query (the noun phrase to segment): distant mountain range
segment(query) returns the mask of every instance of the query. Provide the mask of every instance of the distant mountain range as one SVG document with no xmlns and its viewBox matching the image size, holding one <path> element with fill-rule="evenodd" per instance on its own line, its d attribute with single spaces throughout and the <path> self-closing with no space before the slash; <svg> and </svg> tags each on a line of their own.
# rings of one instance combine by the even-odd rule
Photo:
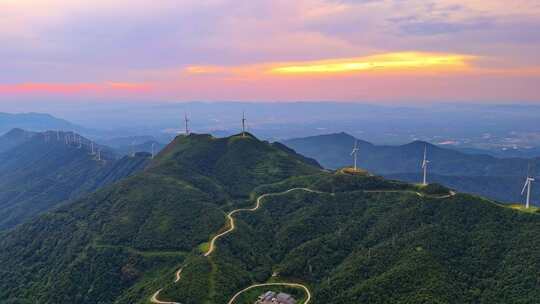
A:
<svg viewBox="0 0 540 304">
<path fill-rule="evenodd" d="M 536 278 L 540 269 L 540 214 L 515 210 L 472 195 L 451 192 L 446 188 L 434 185 L 424 187 L 348 171 L 326 172 L 313 160 L 300 155 L 280 144 L 261 141 L 251 135 L 220 138 L 204 135 L 179 136 L 139 173 L 26 222 L 0 235 L 0 298 L 7 303 L 92 303 L 147 304 L 153 297 L 165 303 L 228 303 L 234 294 L 254 284 L 273 282 L 303 284 L 310 293 L 313 303 L 477 303 L 481 304 L 534 303 L 540 296 Z M 235 303 L 254 303 L 258 295 L 269 290 L 262 286 Z M 301 290 L 292 290 L 298 300 L 306 300 L 306 293 Z M 221 235 L 214 243 L 209 240 Z"/>
<path fill-rule="evenodd" d="M 102 146 L 94 145 L 94 154 L 89 140 L 75 133 L 58 132 L 54 131 L 40 132 L 31 132 L 20 129 L 14 129 L 0 137 L 0 230 L 11 228 L 16 225 L 42 212 L 47 211 L 69 200 L 77 198 L 134 173 L 144 168 L 149 159 L 149 155 L 138 154 L 134 157 L 125 157 L 117 160 L 112 149 Z M 97 153 L 99 149 L 100 153 L 99 160 Z"/>
<path fill-rule="evenodd" d="M 0 112 L 0 133 L 4 133 L 12 129 L 17 128 L 33 131 L 58 130 L 75 131 L 79 131 L 83 129 L 82 127 L 62 119 L 57 118 L 49 114 L 37 113 L 21 113 L 13 114 Z"/>
<path fill-rule="evenodd" d="M 359 166 L 377 174 L 410 182 L 419 182 L 421 178 L 420 172 L 424 149 L 427 147 L 428 158 L 431 162 L 429 166 L 429 180 L 440 183 L 459 190 L 482 195 L 508 202 L 516 202 L 523 201 L 520 192 L 530 164 L 534 165 L 532 169 L 536 171 L 540 158 L 531 159 L 521 158 L 498 158 L 489 155 L 473 154 L 468 154 L 453 150 L 439 147 L 425 142 L 417 141 L 402 146 L 379 146 L 358 139 L 360 149 L 359 156 Z M 317 160 L 325 167 L 332 169 L 351 166 L 352 160 L 350 153 L 356 139 L 351 135 L 344 133 L 338 133 L 288 140 L 283 143 L 302 154 Z M 535 197 L 540 198 L 540 187 L 533 187 Z"/>
</svg>

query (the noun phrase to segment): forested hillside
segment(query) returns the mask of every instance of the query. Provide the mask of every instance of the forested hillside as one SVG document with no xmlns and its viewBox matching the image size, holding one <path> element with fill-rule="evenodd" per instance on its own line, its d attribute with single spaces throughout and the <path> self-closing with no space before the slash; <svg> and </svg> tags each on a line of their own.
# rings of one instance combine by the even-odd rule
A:
<svg viewBox="0 0 540 304">
<path fill-rule="evenodd" d="M 321 172 L 319 167 L 303 161 L 303 157 L 281 148 L 258 140 L 250 135 L 217 139 L 208 135 L 179 136 L 155 158 L 143 172 L 19 226 L 0 237 L 0 270 L 10 276 L 0 276 L 0 298 L 17 303 L 125 303 L 146 302 L 152 292 L 168 278 L 190 253 L 207 240 L 210 235 L 225 224 L 224 211 L 236 205 L 245 203 L 254 187 L 264 184 L 273 183 L 290 177 Z"/>
<path fill-rule="evenodd" d="M 47 211 L 64 202 L 94 191 L 142 169 L 148 163 L 149 155 L 139 154 L 134 157 L 115 158 L 110 149 L 96 145 L 93 152 L 89 141 L 81 137 L 81 145 L 76 139 L 79 135 L 71 133 L 49 131 L 41 133 L 34 133 L 16 129 L 0 137 L 0 141 L 11 147 L 0 153 L 0 230 L 10 228 L 42 212 Z M 100 149 L 100 155 L 99 160 L 97 154 Z"/>
<path fill-rule="evenodd" d="M 218 243 L 216 253 L 210 258 L 194 258 L 183 270 L 183 279 L 162 292 L 162 299 L 188 303 L 227 303 L 234 293 L 252 284 L 270 282 L 298 282 L 310 287 L 313 303 L 532 303 L 540 296 L 539 282 L 537 276 L 540 271 L 540 214 L 522 213 L 481 198 L 464 194 L 446 196 L 447 191 L 440 187 L 420 188 L 375 177 L 327 173 L 314 176 L 291 179 L 278 184 L 257 189 L 255 193 L 279 193 L 291 188 L 304 187 L 323 192 L 317 193 L 300 190 L 265 198 L 261 210 L 237 214 L 237 229 Z"/>
</svg>

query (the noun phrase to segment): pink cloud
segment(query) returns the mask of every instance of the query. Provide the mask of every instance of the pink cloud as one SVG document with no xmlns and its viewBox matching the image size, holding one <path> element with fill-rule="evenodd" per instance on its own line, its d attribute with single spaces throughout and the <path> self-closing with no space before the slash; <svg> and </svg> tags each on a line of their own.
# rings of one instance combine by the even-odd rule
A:
<svg viewBox="0 0 540 304">
<path fill-rule="evenodd" d="M 150 92 L 151 86 L 147 84 L 116 82 L 109 82 L 107 83 L 31 83 L 9 84 L 0 84 L 0 94 L 14 94 L 18 95 L 33 94 L 41 94 L 41 93 L 57 95 L 70 95 L 84 93 L 107 93 L 122 92 L 126 93 L 133 92 Z"/>
</svg>

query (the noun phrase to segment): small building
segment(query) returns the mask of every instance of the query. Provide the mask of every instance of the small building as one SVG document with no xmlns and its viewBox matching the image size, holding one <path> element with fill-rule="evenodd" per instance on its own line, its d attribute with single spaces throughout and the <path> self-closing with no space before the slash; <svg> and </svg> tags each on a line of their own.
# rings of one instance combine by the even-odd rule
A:
<svg viewBox="0 0 540 304">
<path fill-rule="evenodd" d="M 267 291 L 267 292 L 261 295 L 255 303 L 256 304 L 296 304 L 296 300 L 290 295 L 285 293 L 276 293 L 272 291 Z"/>
</svg>

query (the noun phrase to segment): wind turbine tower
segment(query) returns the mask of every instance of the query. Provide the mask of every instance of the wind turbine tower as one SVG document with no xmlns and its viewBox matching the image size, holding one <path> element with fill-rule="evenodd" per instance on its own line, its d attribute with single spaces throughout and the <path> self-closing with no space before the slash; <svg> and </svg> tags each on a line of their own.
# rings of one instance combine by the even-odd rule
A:
<svg viewBox="0 0 540 304">
<path fill-rule="evenodd" d="M 246 135 L 246 121 L 247 121 L 245 117 L 245 111 L 243 111 L 242 118 L 242 136 L 245 137 Z"/>
<path fill-rule="evenodd" d="M 427 185 L 427 173 L 428 165 L 430 162 L 427 158 L 427 145 L 425 145 L 423 161 L 422 160 L 423 178 L 423 185 Z"/>
<path fill-rule="evenodd" d="M 190 133 L 189 126 L 189 121 L 190 121 L 188 117 L 187 113 L 185 113 L 185 134 L 187 137 Z"/>
<path fill-rule="evenodd" d="M 526 192 L 526 208 L 529 209 L 530 207 L 531 186 L 535 179 L 531 176 L 530 169 L 530 164 L 526 180 L 523 188 L 521 194 L 522 195 Z"/>
<path fill-rule="evenodd" d="M 151 158 L 154 159 L 155 155 L 155 143 L 152 143 L 151 148 L 151 156 L 152 154 Z"/>
<path fill-rule="evenodd" d="M 359 150 L 358 144 L 358 140 L 355 140 L 354 146 L 352 152 L 351 151 L 351 156 L 353 156 L 354 164 L 354 170 L 357 171 L 357 157 Z"/>
</svg>

